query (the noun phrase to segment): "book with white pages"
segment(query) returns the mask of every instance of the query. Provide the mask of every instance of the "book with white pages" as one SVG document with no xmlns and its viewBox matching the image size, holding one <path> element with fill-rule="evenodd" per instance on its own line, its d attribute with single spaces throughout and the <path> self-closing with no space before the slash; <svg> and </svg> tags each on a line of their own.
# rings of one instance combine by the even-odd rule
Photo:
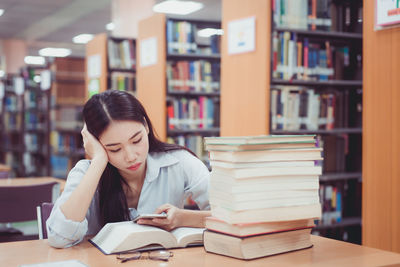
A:
<svg viewBox="0 0 400 267">
<path fill-rule="evenodd" d="M 259 135 L 257 136 L 235 136 L 213 137 L 205 137 L 204 139 L 206 145 L 217 144 L 234 144 L 238 145 L 253 144 L 262 144 L 283 143 L 304 142 L 308 141 L 309 142 L 315 142 L 315 135 Z"/>
<path fill-rule="evenodd" d="M 212 166 L 226 168 L 250 168 L 271 167 L 310 167 L 315 166 L 315 162 L 310 160 L 311 161 L 280 161 L 258 162 L 233 162 L 217 160 L 210 160 L 210 165 Z"/>
<path fill-rule="evenodd" d="M 210 185 L 210 191 L 212 190 L 219 191 L 231 194 L 245 193 L 266 192 L 289 190 L 308 190 L 319 189 L 319 181 L 318 176 L 309 176 L 301 177 L 291 176 L 254 178 L 248 179 L 237 179 L 227 176 L 218 176 L 222 179 L 217 178 L 215 174 L 211 174 Z"/>
<path fill-rule="evenodd" d="M 322 166 L 296 167 L 272 167 L 250 168 L 239 168 L 235 169 L 229 168 L 224 168 L 216 166 L 212 166 L 212 173 L 220 174 L 232 177 L 238 179 L 254 177 L 276 176 L 303 175 L 322 175 Z"/>
<path fill-rule="evenodd" d="M 285 161 L 318 160 L 322 160 L 321 153 L 322 149 L 316 147 L 314 148 L 290 149 L 257 150 L 253 151 L 210 151 L 210 160 L 214 160 L 236 162 L 252 162 L 275 161 Z"/>
</svg>

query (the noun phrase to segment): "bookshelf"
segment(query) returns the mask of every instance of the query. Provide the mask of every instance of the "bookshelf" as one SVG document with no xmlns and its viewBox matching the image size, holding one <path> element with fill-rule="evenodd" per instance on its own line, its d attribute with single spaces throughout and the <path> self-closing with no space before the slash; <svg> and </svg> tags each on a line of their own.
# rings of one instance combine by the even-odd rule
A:
<svg viewBox="0 0 400 267">
<path fill-rule="evenodd" d="M 80 132 L 83 126 L 83 122 L 81 113 L 85 100 L 85 58 L 67 57 L 65 58 L 55 58 L 50 63 L 50 69 L 52 73 L 52 81 L 51 130 L 49 139 L 51 150 L 50 162 L 51 164 L 51 176 L 62 178 L 66 178 L 69 171 L 79 160 L 85 157 L 84 150 L 82 144 L 82 138 Z"/>
<path fill-rule="evenodd" d="M 102 92 L 109 89 L 130 91 L 136 94 L 136 40 L 129 38 L 118 38 L 109 36 L 104 33 L 95 36 L 86 46 L 86 75 L 85 80 L 86 86 L 85 95 L 85 99 L 89 98 L 91 94 Z"/>
<path fill-rule="evenodd" d="M 288 1 L 274 0 L 267 1 L 257 0 L 245 7 L 238 0 L 231 1 L 223 0 L 223 28 L 228 30 L 228 22 L 252 16 L 256 16 L 255 39 L 255 51 L 233 55 L 227 53 L 227 34 L 226 30 L 222 42 L 221 135 L 231 135 L 284 134 L 317 134 L 319 144 L 324 147 L 323 174 L 320 180 L 321 203 L 323 204 L 323 219 L 314 230 L 316 234 L 361 244 L 361 194 L 362 172 L 361 168 L 362 126 L 362 39 L 362 1 L 328 1 L 322 0 L 298 2 L 288 7 Z"/>
<path fill-rule="evenodd" d="M 2 161 L 11 167 L 10 177 L 37 176 L 45 176 L 49 175 L 50 169 L 50 165 L 49 161 L 50 155 L 49 139 L 50 123 L 49 109 L 50 105 L 50 89 L 42 90 L 39 83 L 33 82 L 33 77 L 43 70 L 27 67 L 21 71 L 22 75 L 16 75 L 10 76 L 3 80 L 4 92 L 2 116 L 2 137 L 4 141 L 1 148 Z"/>
<path fill-rule="evenodd" d="M 173 19 L 157 14 L 139 22 L 138 55 L 141 55 L 141 49 L 146 49 L 145 43 L 149 40 L 156 40 L 156 50 L 157 58 L 154 64 L 148 65 L 138 56 L 138 72 L 137 95 L 139 99 L 144 105 L 160 138 L 165 141 L 176 143 L 183 145 L 195 152 L 198 157 L 206 161 L 207 155 L 204 151 L 202 140 L 203 136 L 218 136 L 220 130 L 219 126 L 220 84 L 220 66 L 219 37 L 215 35 L 211 37 L 199 37 L 198 31 L 207 28 L 219 29 L 222 25 L 218 22 Z"/>
</svg>

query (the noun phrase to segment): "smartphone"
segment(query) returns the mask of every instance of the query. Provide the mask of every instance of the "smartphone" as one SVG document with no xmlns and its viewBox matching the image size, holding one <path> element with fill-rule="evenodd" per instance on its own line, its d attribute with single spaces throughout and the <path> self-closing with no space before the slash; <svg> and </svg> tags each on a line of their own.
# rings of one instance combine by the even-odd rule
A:
<svg viewBox="0 0 400 267">
<path fill-rule="evenodd" d="M 133 221 L 134 222 L 135 222 L 140 219 L 145 219 L 162 218 L 166 218 L 167 216 L 167 214 L 163 212 L 164 213 L 158 214 L 141 214 L 134 218 Z"/>
</svg>

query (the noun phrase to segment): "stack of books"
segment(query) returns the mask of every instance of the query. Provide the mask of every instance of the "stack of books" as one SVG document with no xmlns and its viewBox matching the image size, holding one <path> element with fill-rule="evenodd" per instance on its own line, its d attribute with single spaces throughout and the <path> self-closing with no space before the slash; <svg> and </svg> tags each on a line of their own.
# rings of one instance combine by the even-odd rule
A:
<svg viewBox="0 0 400 267">
<path fill-rule="evenodd" d="M 205 137 L 205 144 L 210 156 L 211 174 L 209 196 L 212 216 L 206 219 L 206 230 L 204 234 L 204 246 L 206 251 L 242 259 L 252 259 L 311 247 L 310 234 L 315 219 L 321 218 L 321 207 L 319 199 L 319 176 L 322 172 L 321 167 L 315 163 L 321 159 L 321 148 L 316 147 L 316 140 L 314 135 L 281 135 L 275 136 L 217 137 Z"/>
</svg>

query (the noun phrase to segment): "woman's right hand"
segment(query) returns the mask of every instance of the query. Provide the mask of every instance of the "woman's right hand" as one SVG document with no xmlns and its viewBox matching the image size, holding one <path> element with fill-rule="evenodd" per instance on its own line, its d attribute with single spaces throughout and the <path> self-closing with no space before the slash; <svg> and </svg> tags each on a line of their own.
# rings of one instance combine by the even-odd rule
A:
<svg viewBox="0 0 400 267">
<path fill-rule="evenodd" d="M 84 126 L 81 132 L 81 133 L 83 140 L 83 145 L 86 153 L 89 157 L 92 160 L 96 159 L 108 161 L 108 156 L 106 151 L 102 144 L 87 130 L 86 124 L 84 124 Z"/>
</svg>

